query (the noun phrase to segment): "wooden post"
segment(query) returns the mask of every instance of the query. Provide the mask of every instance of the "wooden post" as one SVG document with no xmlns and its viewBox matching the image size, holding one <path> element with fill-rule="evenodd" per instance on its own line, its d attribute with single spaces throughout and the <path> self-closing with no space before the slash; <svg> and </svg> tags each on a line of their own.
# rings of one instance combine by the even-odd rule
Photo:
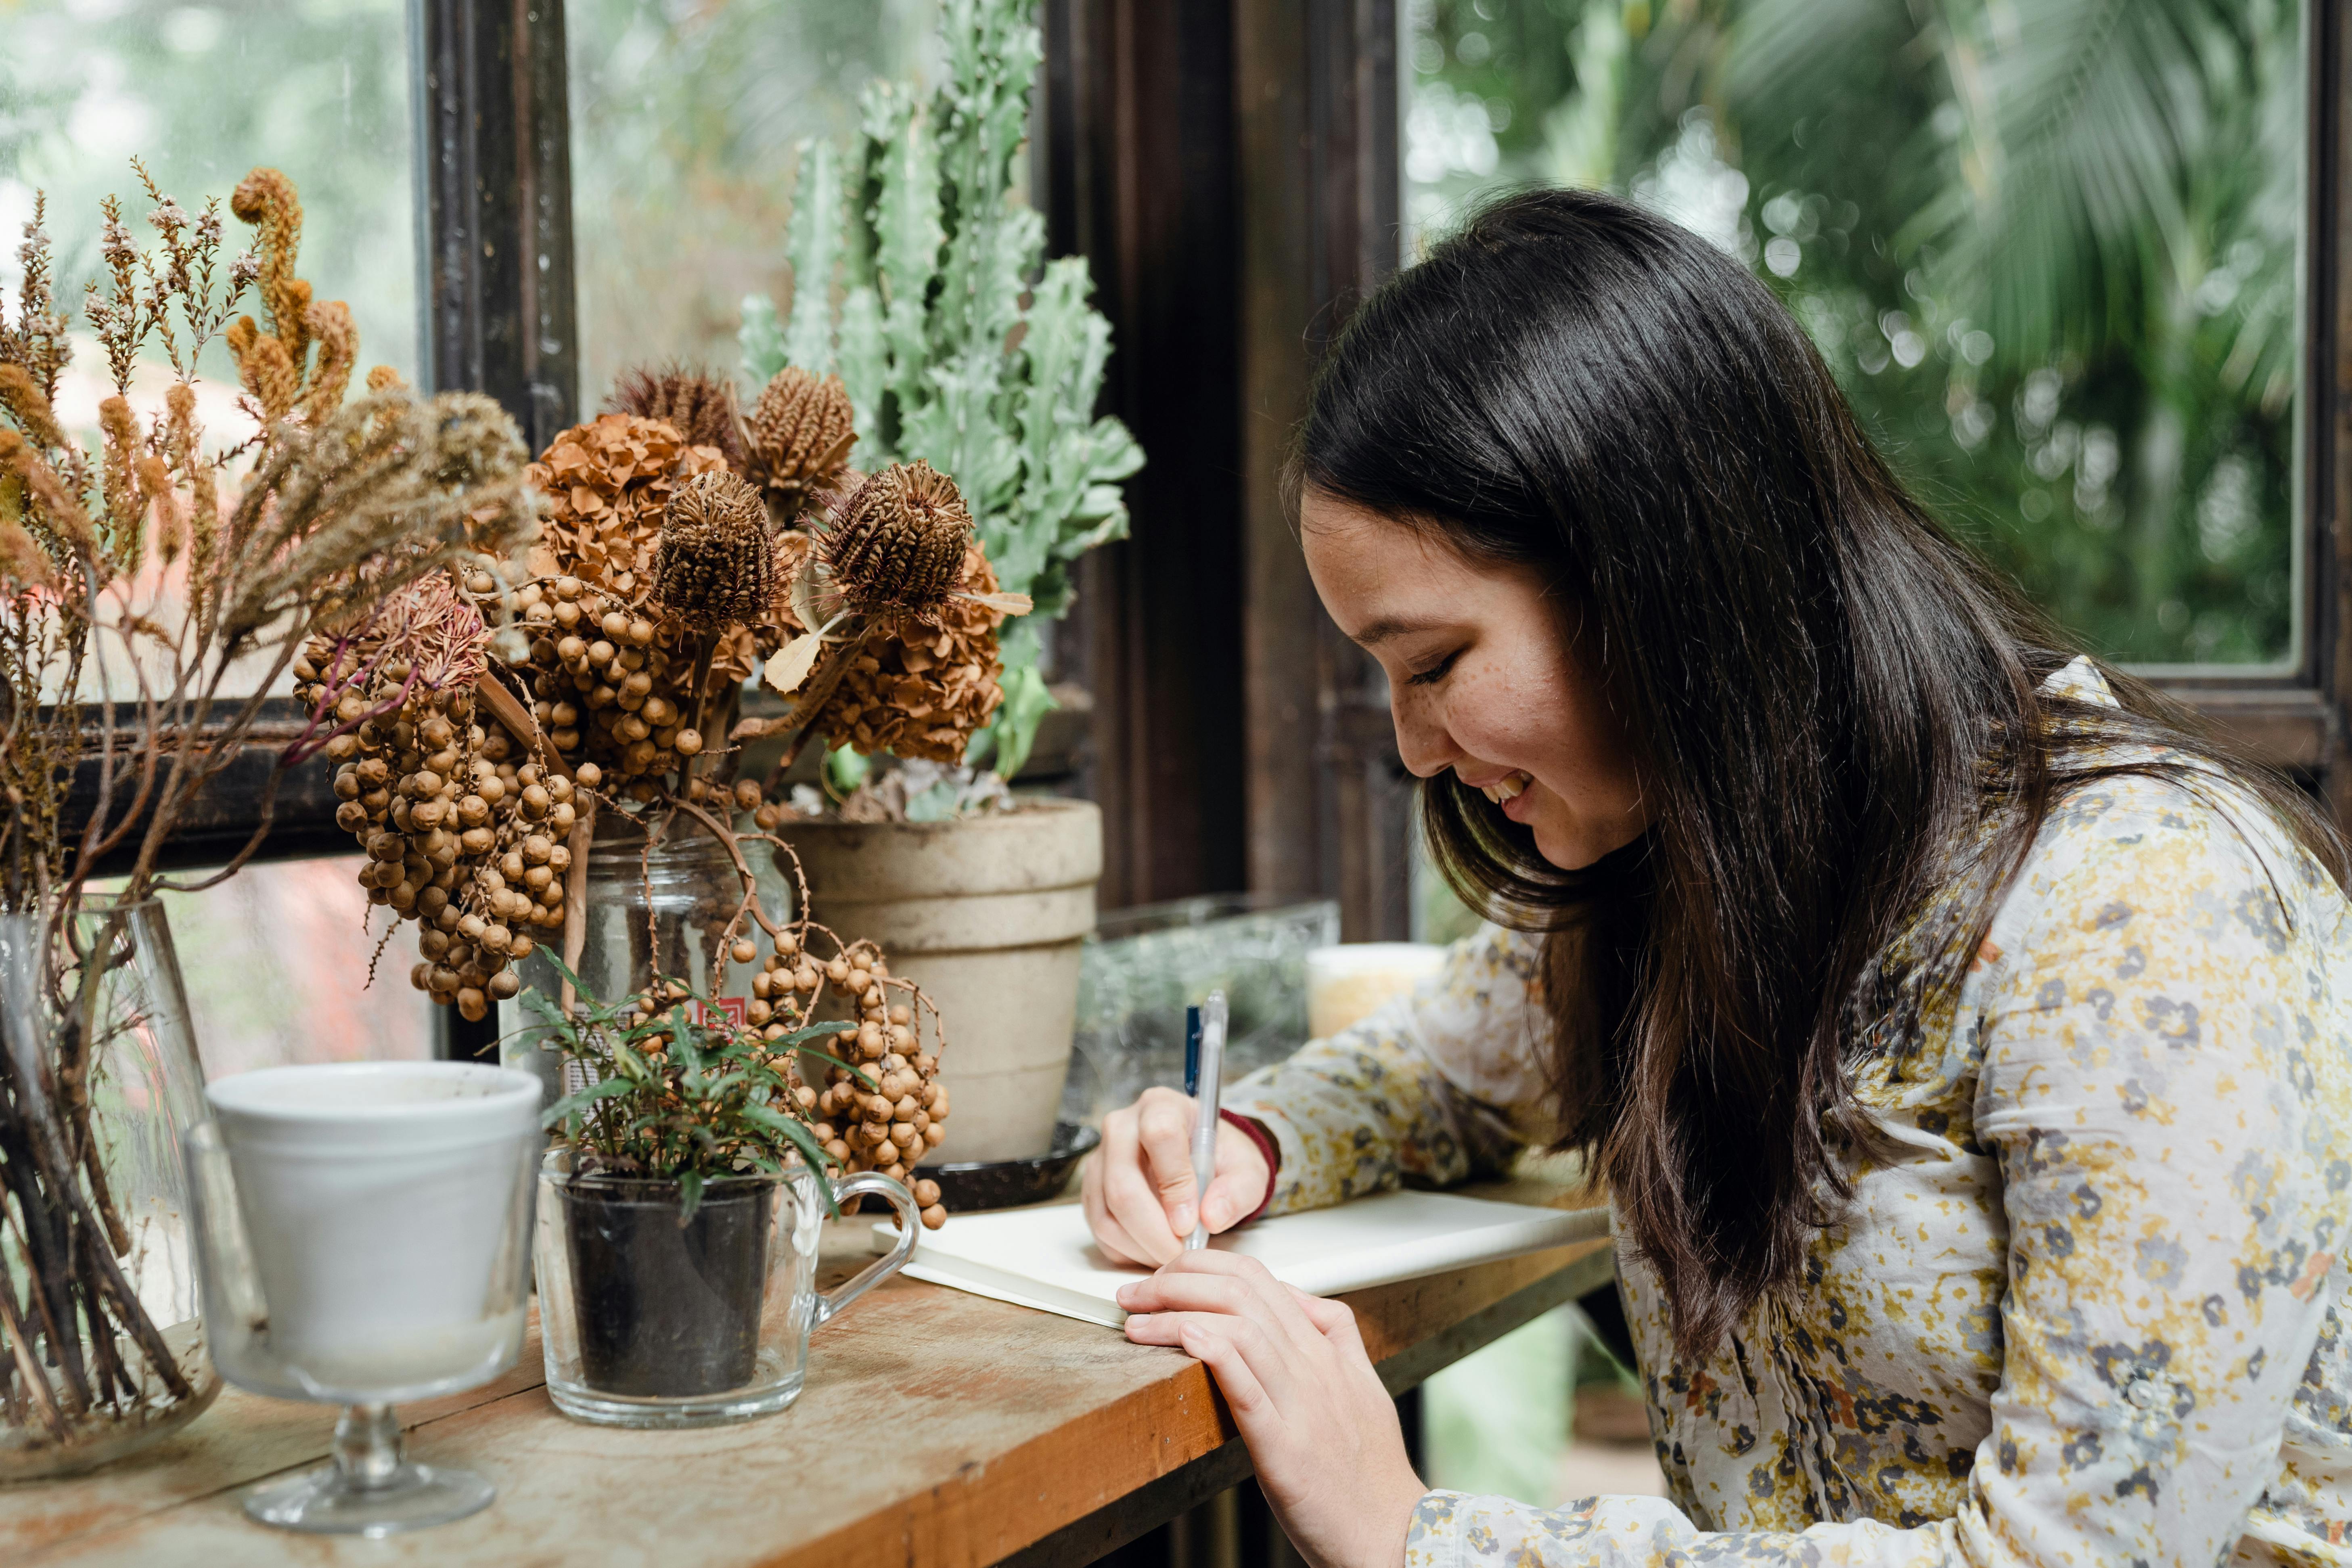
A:
<svg viewBox="0 0 2352 1568">
<path fill-rule="evenodd" d="M 1127 488 L 1134 536 L 1092 553 L 1080 564 L 1078 604 L 1055 637 L 1055 679 L 1078 683 L 1092 694 L 1090 744 L 1073 784 L 1105 807 L 1104 907 L 1111 909 L 1244 886 L 1241 459 L 1238 194 L 1234 96 L 1234 6 L 1219 0 L 1047 0 L 1043 15 L 1047 54 L 1034 184 L 1055 253 L 1087 257 L 1114 339 L 1103 407 L 1128 422 L 1147 451 L 1147 467 Z"/>
<path fill-rule="evenodd" d="M 1243 351 L 1250 887 L 1282 897 L 1337 897 L 1350 940 L 1409 935 L 1410 789 L 1396 755 L 1384 681 L 1372 661 L 1340 637 L 1322 611 L 1305 570 L 1281 477 L 1316 360 L 1356 301 L 1394 270 L 1399 252 L 1397 16 L 1393 0 L 1262 0 L 1240 6 L 1236 54 L 1243 149 Z"/>
</svg>

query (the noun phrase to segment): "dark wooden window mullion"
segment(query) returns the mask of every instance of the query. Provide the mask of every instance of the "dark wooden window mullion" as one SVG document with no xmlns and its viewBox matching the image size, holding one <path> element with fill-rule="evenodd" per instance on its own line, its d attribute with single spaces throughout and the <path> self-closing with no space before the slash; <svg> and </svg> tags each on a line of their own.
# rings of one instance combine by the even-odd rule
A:
<svg viewBox="0 0 2352 1568">
<path fill-rule="evenodd" d="M 2352 36 L 2341 5 L 2315 0 L 2308 12 L 2305 362 L 2304 395 L 2306 571 L 2305 605 L 2309 626 L 2303 696 L 2319 708 L 2312 739 L 2315 770 L 2340 823 L 2352 828 L 2352 765 L 2347 765 L 2345 703 L 2352 695 L 2352 637 L 2347 637 L 2352 605 L 2352 368 L 2342 357 L 2352 342 L 2352 279 L 2345 263 L 2352 249 L 2352 120 L 2343 96 L 2352 82 Z"/>
<path fill-rule="evenodd" d="M 1086 258 L 1114 342 L 1101 407 L 1127 421 L 1148 454 L 1148 468 L 1127 489 L 1133 534 L 1083 559 L 1074 615 L 1056 635 L 1057 676 L 1091 692 L 1090 742 L 1076 786 L 1105 808 L 1104 906 L 1117 907 L 1236 889 L 1244 884 L 1243 696 L 1244 639 L 1236 586 L 1241 572 L 1238 205 L 1233 71 L 1235 10 L 1224 0 L 1045 0 L 1041 17 L 1047 44 L 1038 192 L 1053 253 Z"/>
<path fill-rule="evenodd" d="M 514 419 L 533 453 L 574 420 L 578 404 L 576 307 L 572 251 L 566 64 L 562 0 L 417 0 L 413 37 L 418 88 L 416 188 L 428 285 L 423 375 L 429 391 L 476 390 L 495 398 Z M 437 1009 L 438 1055 L 496 1061 L 499 1010 L 494 1005 L 482 1024 L 467 1024 L 450 1006 Z"/>
<path fill-rule="evenodd" d="M 535 452 L 574 418 L 578 399 L 565 56 L 561 0 L 418 0 L 418 199 L 430 278 L 425 376 L 431 390 L 475 389 L 496 398 L 514 418 Z"/>
</svg>

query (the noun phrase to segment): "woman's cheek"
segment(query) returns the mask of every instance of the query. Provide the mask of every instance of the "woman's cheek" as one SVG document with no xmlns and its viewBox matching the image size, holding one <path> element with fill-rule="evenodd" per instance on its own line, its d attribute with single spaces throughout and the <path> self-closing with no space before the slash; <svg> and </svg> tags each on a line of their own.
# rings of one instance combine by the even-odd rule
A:
<svg viewBox="0 0 2352 1568">
<path fill-rule="evenodd" d="M 1484 665 L 1463 675 L 1447 703 L 1447 727 L 1460 749 L 1480 761 L 1521 768 L 1536 774 L 1552 771 L 1540 763 L 1557 745 L 1547 746 L 1546 714 L 1558 699 L 1544 692 L 1544 683 L 1505 667 Z"/>
</svg>

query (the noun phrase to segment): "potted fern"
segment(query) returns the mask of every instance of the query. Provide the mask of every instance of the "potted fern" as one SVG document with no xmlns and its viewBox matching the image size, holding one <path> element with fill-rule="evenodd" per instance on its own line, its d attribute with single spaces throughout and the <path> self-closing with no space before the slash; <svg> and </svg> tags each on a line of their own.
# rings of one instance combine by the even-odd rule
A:
<svg viewBox="0 0 2352 1568">
<path fill-rule="evenodd" d="M 865 1089 L 877 1089 L 877 1075 L 823 1050 L 840 1025 L 821 1022 L 772 1038 L 670 978 L 615 1003 L 594 998 L 560 961 L 549 961 L 575 996 L 570 1007 L 529 989 L 523 1001 L 546 1022 L 573 1089 L 542 1114 L 556 1141 L 542 1167 L 536 1246 L 547 1382 L 554 1403 L 569 1415 L 607 1425 L 678 1426 L 745 1419 L 785 1408 L 803 1386 L 809 1331 L 907 1259 L 919 1225 L 916 1200 L 906 1185 L 870 1170 L 836 1181 L 822 1173 L 836 1162 L 811 1123 L 817 1093 L 800 1078 L 807 1058 L 830 1061 Z M 898 1249 L 828 1297 L 813 1290 L 818 1223 L 849 1197 L 880 1195 L 898 1212 Z"/>
<path fill-rule="evenodd" d="M 920 466 L 950 476 L 992 581 L 883 649 L 860 646 L 856 623 L 804 595 L 809 645 L 772 660 L 771 684 L 792 696 L 796 730 L 824 741 L 832 808 L 795 820 L 790 831 L 819 910 L 888 945 L 956 1022 L 958 1049 L 945 1075 L 959 1105 L 957 1159 L 1025 1159 L 1048 1152 L 1071 1045 L 1081 941 L 1091 927 L 1102 853 L 1099 812 L 1089 802 L 1013 800 L 1003 781 L 1020 772 L 1052 699 L 1040 671 L 1039 619 L 1067 612 L 1076 559 L 1128 531 L 1119 483 L 1142 466 L 1141 448 L 1118 419 L 1094 416 L 1110 342 L 1082 258 L 1044 259 L 1044 221 L 1011 193 L 1041 49 L 1034 0 L 947 0 L 940 18 L 949 78 L 928 101 L 904 83 L 876 82 L 864 96 L 862 138 L 846 158 L 821 141 L 806 144 L 787 243 L 794 289 L 785 313 L 762 296 L 746 300 L 741 338 L 749 374 L 765 387 L 751 422 L 772 432 L 784 408 L 830 399 L 828 431 L 839 468 L 806 492 L 843 497 L 829 511 L 807 510 L 822 551 L 828 529 L 856 525 L 856 494 Z M 1001 627 L 1003 605 L 1018 598 L 1028 612 Z"/>
</svg>

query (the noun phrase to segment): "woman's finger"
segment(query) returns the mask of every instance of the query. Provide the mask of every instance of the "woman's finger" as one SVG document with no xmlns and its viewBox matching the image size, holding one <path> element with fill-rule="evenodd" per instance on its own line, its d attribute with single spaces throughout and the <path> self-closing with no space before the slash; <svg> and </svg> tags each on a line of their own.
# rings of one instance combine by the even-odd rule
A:
<svg viewBox="0 0 2352 1568">
<path fill-rule="evenodd" d="M 1351 1342 L 1360 1347 L 1360 1327 L 1353 1310 L 1342 1302 L 1317 1297 L 1297 1289 L 1295 1286 L 1286 1286 L 1299 1310 L 1312 1326 L 1328 1339 L 1343 1343 Z"/>
<path fill-rule="evenodd" d="M 1196 1102 L 1162 1087 L 1147 1090 L 1136 1105 L 1138 1131 L 1144 1170 L 1160 1202 L 1170 1232 L 1180 1238 L 1189 1235 L 1194 1225 L 1195 1182 L 1190 1144 L 1198 1110 Z"/>
<path fill-rule="evenodd" d="M 1202 1219 L 1211 1232 L 1220 1234 L 1256 1210 L 1265 1197 L 1272 1175 L 1255 1142 L 1234 1126 L 1227 1124 L 1219 1127 L 1215 1173 L 1202 1203 Z"/>
<path fill-rule="evenodd" d="M 1154 1274 L 1153 1279 L 1215 1277 L 1231 1281 L 1242 1293 L 1228 1309 L 1264 1322 L 1270 1331 L 1285 1339 L 1295 1352 L 1322 1344 L 1323 1335 L 1293 1301 L 1291 1288 L 1276 1279 L 1260 1260 L 1230 1253 L 1206 1250 L 1182 1253 Z"/>
<path fill-rule="evenodd" d="M 1243 1316 L 1263 1306 L 1243 1280 L 1227 1275 L 1180 1271 L 1173 1264 L 1158 1273 L 1121 1287 L 1115 1297 L 1121 1307 L 1132 1313 L 1152 1313 L 1169 1310 L 1211 1311 Z"/>
<path fill-rule="evenodd" d="M 1148 1268 L 1152 1266 L 1141 1248 L 1116 1219 L 1106 1215 L 1100 1222 L 1092 1226 L 1098 1248 L 1114 1262 L 1136 1265 Z"/>
<path fill-rule="evenodd" d="M 1134 1260 L 1157 1265 L 1181 1253 L 1181 1245 L 1168 1226 L 1165 1212 L 1141 1168 L 1140 1142 L 1135 1116 L 1123 1114 L 1106 1119 L 1104 1144 L 1097 1156 L 1102 1165 L 1104 1202 L 1108 1219 L 1116 1221 L 1134 1247 L 1129 1255 Z"/>
<path fill-rule="evenodd" d="M 1090 1232 L 1102 1252 L 1115 1262 L 1150 1265 L 1139 1247 L 1108 1211 L 1103 1194 L 1103 1170 L 1099 1159 L 1090 1159 L 1082 1165 L 1081 1201 Z"/>
<path fill-rule="evenodd" d="M 1133 1342 L 1180 1346 L 1211 1366 L 1232 1403 L 1234 1390 L 1227 1382 L 1229 1369 L 1244 1372 L 1254 1401 L 1277 1407 L 1286 1394 L 1298 1389 L 1301 1370 L 1294 1365 L 1287 1350 L 1254 1320 L 1219 1312 L 1169 1312 L 1129 1317 L 1126 1326 Z M 1204 1353 L 1195 1345 L 1231 1355 Z"/>
<path fill-rule="evenodd" d="M 1245 1356 L 1219 1326 L 1218 1320 L 1175 1313 L 1128 1319 L 1129 1336 L 1132 1342 L 1179 1347 L 1208 1367 L 1238 1420 L 1252 1420 L 1271 1408 L 1272 1399 Z"/>
</svg>

